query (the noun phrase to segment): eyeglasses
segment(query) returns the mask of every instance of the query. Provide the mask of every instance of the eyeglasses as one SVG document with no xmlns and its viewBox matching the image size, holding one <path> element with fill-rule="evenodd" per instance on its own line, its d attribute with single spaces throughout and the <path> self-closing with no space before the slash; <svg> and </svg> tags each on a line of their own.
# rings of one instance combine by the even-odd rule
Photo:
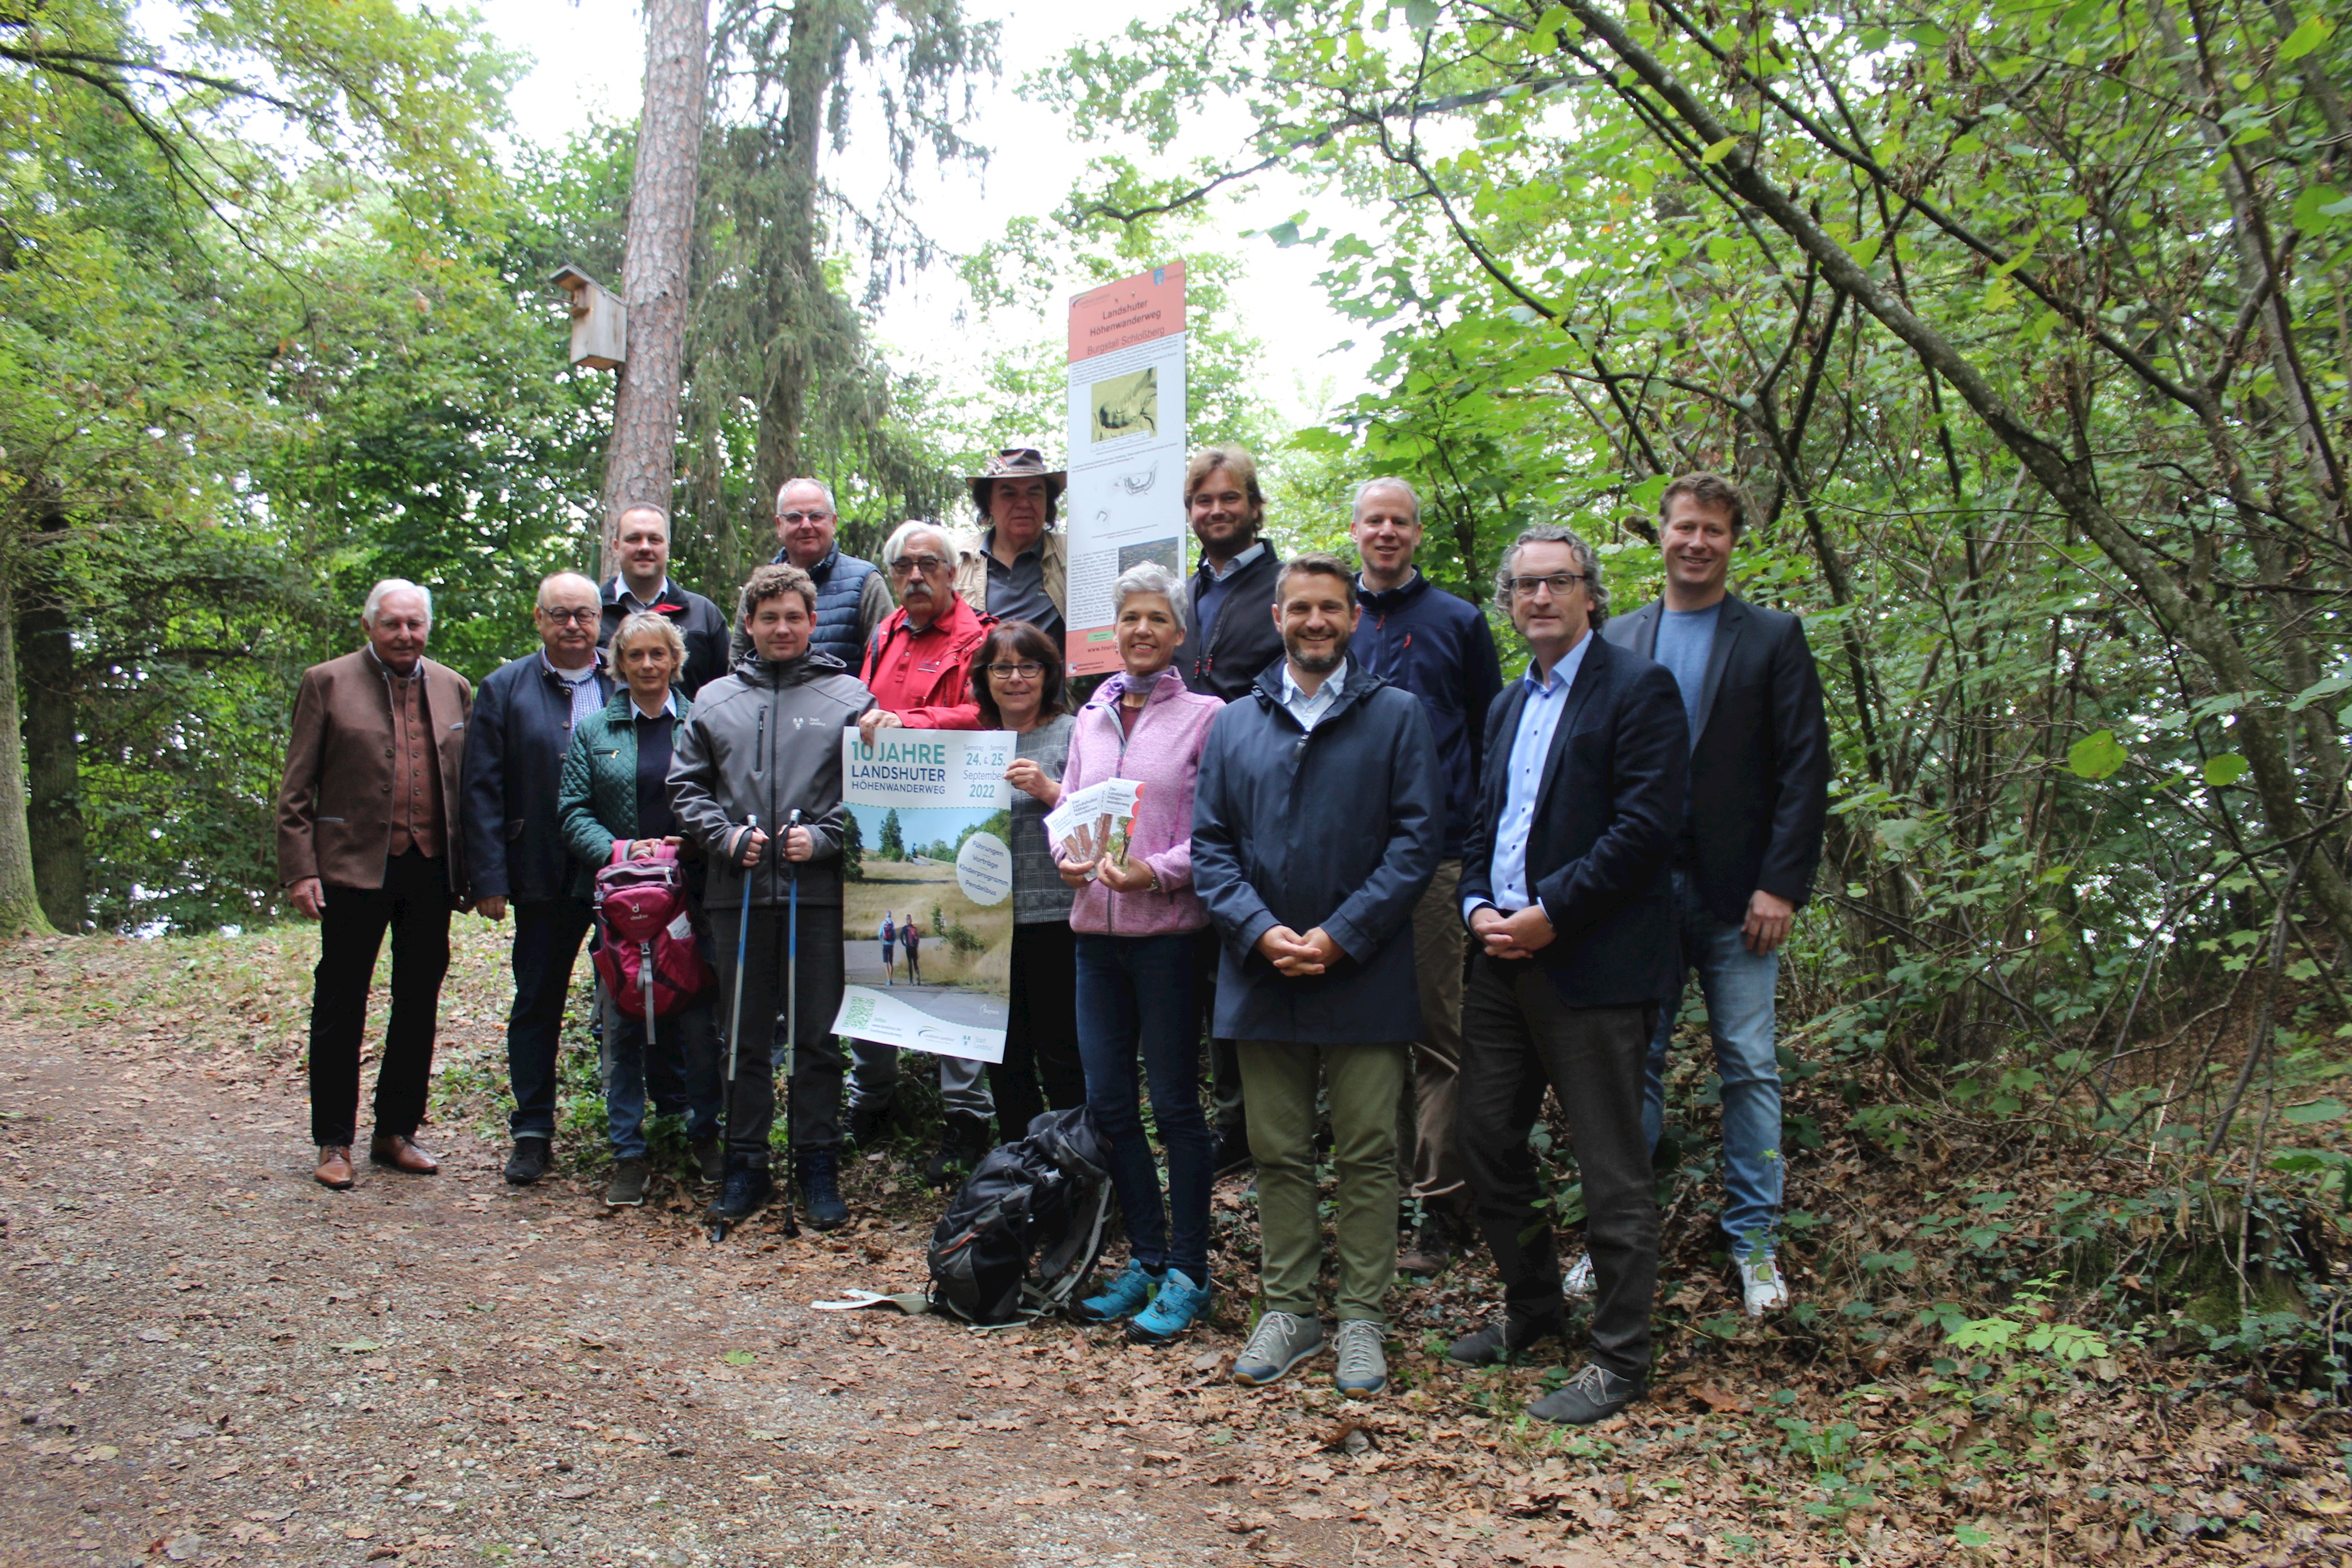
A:
<svg viewBox="0 0 2352 1568">
<path fill-rule="evenodd" d="M 542 607 L 537 612 L 557 624 L 585 624 L 597 621 L 601 615 L 601 608 L 552 609 Z"/>
<path fill-rule="evenodd" d="M 926 575 L 945 569 L 949 563 L 940 557 L 929 555 L 909 558 L 900 557 L 888 563 L 893 575 L 903 577 L 914 572 L 919 572 Z"/>
<path fill-rule="evenodd" d="M 985 667 L 988 674 L 999 679 L 1004 679 L 1016 677 L 1026 680 L 1035 680 L 1043 674 L 1045 666 L 1036 662 L 991 664 Z"/>
<path fill-rule="evenodd" d="M 824 521 L 833 518 L 836 514 L 827 510 L 790 510 L 778 513 L 777 517 L 779 522 L 788 525 L 797 525 L 804 521 Z"/>
<path fill-rule="evenodd" d="M 1572 588 L 1587 580 L 1587 574 L 1570 573 L 1557 573 L 1538 577 L 1533 576 L 1517 577 L 1508 580 L 1515 598 L 1523 600 L 1533 599 L 1539 589 L 1548 589 L 1554 597 L 1564 597 Z"/>
</svg>

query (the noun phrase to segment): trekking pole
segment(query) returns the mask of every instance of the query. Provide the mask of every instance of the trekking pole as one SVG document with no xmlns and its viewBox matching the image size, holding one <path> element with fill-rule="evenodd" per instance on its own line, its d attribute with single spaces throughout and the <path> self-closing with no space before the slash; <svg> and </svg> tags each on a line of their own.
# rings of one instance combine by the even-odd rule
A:
<svg viewBox="0 0 2352 1568">
<path fill-rule="evenodd" d="M 739 918 L 739 930 L 729 1034 L 729 1049 L 723 1133 L 731 1133 L 739 1062 L 742 998 L 753 867 L 738 867 L 743 872 L 744 886 Z M 708 1230 L 708 1239 L 714 1244 L 724 1239 L 727 1228 L 724 1220 L 714 1220 Z M 757 829 L 757 813 L 748 813 L 745 834 Z M 742 837 L 739 835 L 735 845 L 739 852 Z"/>
<path fill-rule="evenodd" d="M 786 1049 L 783 1061 L 784 1103 L 788 1151 L 794 1156 L 793 1180 L 797 1179 L 797 1149 L 793 1144 L 794 1075 L 797 1038 L 797 936 L 798 876 L 797 864 L 789 854 L 789 834 L 799 826 L 802 812 L 797 807 L 790 812 L 782 857 L 788 869 L 788 914 L 786 970 Z M 800 1233 L 795 1216 L 791 1184 L 780 1184 L 784 1191 L 782 1232 L 787 1238 L 797 1238 Z"/>
</svg>

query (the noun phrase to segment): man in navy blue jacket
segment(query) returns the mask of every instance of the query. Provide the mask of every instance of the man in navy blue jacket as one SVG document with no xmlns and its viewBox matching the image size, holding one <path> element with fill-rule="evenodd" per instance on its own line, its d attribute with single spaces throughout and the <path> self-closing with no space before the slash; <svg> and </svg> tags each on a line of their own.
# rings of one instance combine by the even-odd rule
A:
<svg viewBox="0 0 2352 1568">
<path fill-rule="evenodd" d="M 508 1028 L 509 1068 L 516 1105 L 509 1121 L 516 1145 L 504 1176 L 510 1184 L 530 1185 L 545 1174 L 554 1129 L 558 1039 L 572 971 L 593 919 L 589 903 L 570 893 L 572 870 L 556 814 L 562 768 L 576 720 L 601 710 L 614 691 L 595 643 L 604 605 L 595 582 L 564 571 L 541 581 L 534 618 L 543 646 L 486 676 L 477 695 L 467 730 L 462 779 L 462 830 L 468 861 L 470 889 L 478 913 L 499 921 L 513 904 L 517 930 L 511 956 L 516 991 Z"/>
<path fill-rule="evenodd" d="M 1432 1275 L 1444 1268 L 1472 1228 L 1469 1196 L 1453 1138 L 1465 948 L 1457 892 L 1463 846 L 1476 805 L 1486 713 L 1501 685 L 1498 655 L 1484 611 L 1451 592 L 1437 589 L 1413 565 L 1423 537 L 1419 496 L 1405 479 L 1370 479 L 1355 492 L 1351 529 L 1362 567 L 1354 583 L 1361 618 L 1352 646 L 1364 667 L 1419 697 L 1432 729 L 1445 793 L 1444 837 L 1440 864 L 1414 913 L 1414 958 L 1423 1025 L 1413 1051 L 1414 1146 L 1402 1152 L 1420 1213 L 1416 1235 L 1399 1258 L 1400 1270 Z"/>
<path fill-rule="evenodd" d="M 1649 1148 L 1641 1122 L 1643 1072 L 1650 1034 L 1670 980 L 1673 926 L 1668 857 L 1683 809 L 1688 755 L 1685 716 L 1672 675 L 1661 665 L 1593 634 L 1606 617 L 1606 586 L 1591 547 L 1562 527 L 1525 530 L 1504 556 L 1496 586 L 1533 657 L 1527 674 L 1493 706 L 1479 810 L 1465 847 L 1460 892 L 1475 949 L 1465 994 L 1456 1139 L 1507 1298 L 1503 1319 L 1455 1343 L 1449 1355 L 1469 1364 L 1490 1364 L 1564 1330 L 1559 1264 L 1528 1137 L 1548 1085 L 1559 1094 L 1582 1176 L 1596 1290 L 1590 1363 L 1565 1385 L 1528 1407 L 1538 1418 L 1584 1425 L 1618 1412 L 1646 1390 L 1658 1227 Z"/>
<path fill-rule="evenodd" d="M 1396 1121 L 1417 998 L 1412 955 L 1412 913 L 1435 868 L 1442 839 L 1442 786 L 1422 704 L 1347 657 L 1358 614 L 1349 570 L 1329 555 L 1303 555 L 1283 565 L 1274 604 L 1286 654 L 1215 717 L 1202 755 L 1193 804 L 1192 881 L 1222 938 L 1214 1032 L 1236 1041 L 1257 1175 L 1265 1312 L 1232 1370 L 1234 1380 L 1255 1386 L 1277 1380 L 1324 1346 L 1315 1291 L 1321 1263 L 1315 1148 L 1318 1079 L 1328 1082 L 1337 1183 L 1337 1386 L 1347 1396 L 1370 1396 L 1385 1386 L 1383 1296 L 1394 1275 L 1397 1211 Z"/>
</svg>

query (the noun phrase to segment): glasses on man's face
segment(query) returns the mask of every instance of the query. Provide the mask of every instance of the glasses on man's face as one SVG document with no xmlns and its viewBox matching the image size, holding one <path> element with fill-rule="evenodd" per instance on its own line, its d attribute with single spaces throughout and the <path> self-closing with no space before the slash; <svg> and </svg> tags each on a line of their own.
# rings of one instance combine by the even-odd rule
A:
<svg viewBox="0 0 2352 1568">
<path fill-rule="evenodd" d="M 824 522 L 831 519 L 835 516 L 832 511 L 818 509 L 805 510 L 788 510 L 777 514 L 779 521 L 788 526 L 796 526 L 804 521 Z"/>
<path fill-rule="evenodd" d="M 1040 677 L 1045 670 L 1043 664 L 1035 662 L 997 663 L 987 665 L 986 670 L 991 675 L 999 679 L 1017 678 L 1033 681 Z"/>
<path fill-rule="evenodd" d="M 599 619 L 602 611 L 597 608 L 576 608 L 572 609 L 541 608 L 538 613 L 559 624 L 588 624 Z"/>
<path fill-rule="evenodd" d="M 1555 573 L 1542 576 L 1525 576 L 1512 578 L 1510 584 L 1514 596 L 1520 600 L 1532 600 L 1539 590 L 1548 590 L 1554 598 L 1563 597 L 1585 580 L 1585 574 L 1570 573 Z"/>
<path fill-rule="evenodd" d="M 900 557 L 888 563 L 893 575 L 902 578 L 917 572 L 926 575 L 946 569 L 948 562 L 940 557 L 926 554 L 919 557 Z"/>
</svg>

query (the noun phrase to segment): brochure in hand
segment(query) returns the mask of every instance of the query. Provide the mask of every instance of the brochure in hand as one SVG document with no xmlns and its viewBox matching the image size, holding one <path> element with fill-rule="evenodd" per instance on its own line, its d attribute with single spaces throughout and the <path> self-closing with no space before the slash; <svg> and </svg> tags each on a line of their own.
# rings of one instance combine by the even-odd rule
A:
<svg viewBox="0 0 2352 1568">
<path fill-rule="evenodd" d="M 1142 787 L 1139 782 L 1114 778 L 1066 793 L 1057 806 L 1045 818 L 1046 831 L 1064 861 L 1094 862 L 1108 856 L 1113 863 L 1124 868 L 1129 834 Z"/>
</svg>

